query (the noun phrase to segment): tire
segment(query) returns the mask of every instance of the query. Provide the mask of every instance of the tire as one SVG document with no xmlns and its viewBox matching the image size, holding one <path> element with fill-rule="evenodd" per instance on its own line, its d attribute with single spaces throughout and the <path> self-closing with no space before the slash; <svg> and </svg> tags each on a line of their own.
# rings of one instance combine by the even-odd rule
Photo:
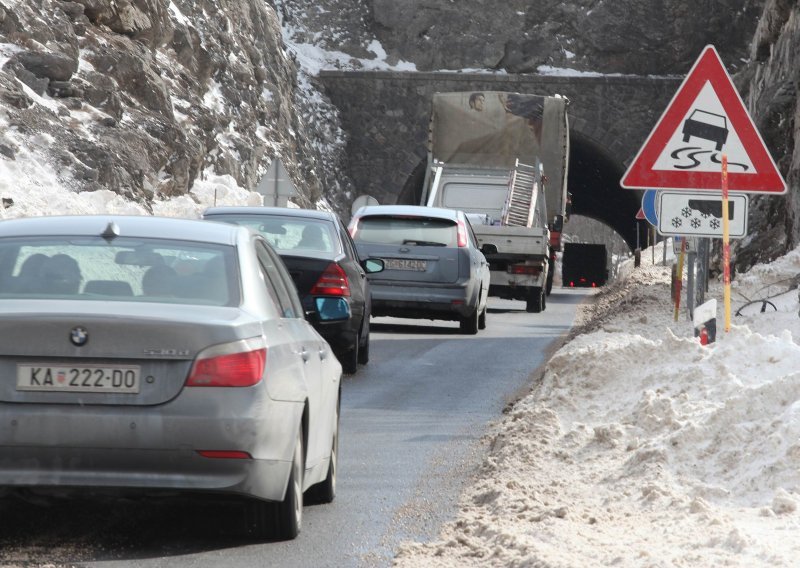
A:
<svg viewBox="0 0 800 568">
<path fill-rule="evenodd" d="M 460 330 L 462 334 L 474 335 L 478 333 L 479 327 L 479 318 L 478 309 L 476 308 L 473 313 L 465 317 L 460 320 Z"/>
<path fill-rule="evenodd" d="M 369 322 L 368 319 L 365 323 L 365 332 L 361 334 L 365 337 L 362 345 L 360 346 L 357 361 L 359 364 L 366 365 L 369 361 L 369 343 L 370 339 L 369 328 Z"/>
<path fill-rule="evenodd" d="M 286 540 L 292 540 L 299 534 L 302 524 L 303 502 L 303 493 L 302 489 L 304 468 L 303 459 L 303 444 L 302 431 L 298 431 L 297 437 L 293 454 L 291 470 L 284 499 L 278 503 L 274 503 L 254 500 L 249 504 L 247 521 L 250 532 L 259 540 L 271 539 Z"/>
<path fill-rule="evenodd" d="M 313 504 L 324 504 L 332 502 L 335 499 L 338 468 L 338 440 L 339 422 L 340 400 L 337 400 L 336 416 L 335 421 L 330 462 L 328 472 L 325 480 L 312 486 L 306 493 L 306 502 Z"/>
<path fill-rule="evenodd" d="M 544 310 L 545 297 L 544 290 L 540 287 L 534 287 L 529 290 L 526 302 L 526 311 L 530 313 L 539 313 Z"/>
<path fill-rule="evenodd" d="M 549 260 L 548 261 L 548 273 L 546 281 L 546 295 L 550 295 L 552 291 L 554 278 L 555 263 Z"/>
<path fill-rule="evenodd" d="M 343 354 L 341 361 L 343 373 L 350 375 L 356 373 L 358 367 L 359 357 L 359 344 L 361 340 L 360 334 L 358 334 L 352 348 Z"/>
<path fill-rule="evenodd" d="M 478 318 L 478 330 L 482 330 L 486 328 L 486 320 L 488 307 L 484 305 L 484 308 L 480 314 Z"/>
</svg>

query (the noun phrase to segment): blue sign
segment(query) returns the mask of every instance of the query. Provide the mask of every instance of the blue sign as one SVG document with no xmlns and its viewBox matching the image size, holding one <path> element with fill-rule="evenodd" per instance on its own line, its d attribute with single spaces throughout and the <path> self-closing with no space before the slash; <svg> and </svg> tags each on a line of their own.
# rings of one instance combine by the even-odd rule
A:
<svg viewBox="0 0 800 568">
<path fill-rule="evenodd" d="M 657 190 L 653 189 L 649 189 L 644 192 L 641 207 L 647 221 L 655 227 L 658 227 L 658 218 L 656 209 L 657 195 Z"/>
</svg>

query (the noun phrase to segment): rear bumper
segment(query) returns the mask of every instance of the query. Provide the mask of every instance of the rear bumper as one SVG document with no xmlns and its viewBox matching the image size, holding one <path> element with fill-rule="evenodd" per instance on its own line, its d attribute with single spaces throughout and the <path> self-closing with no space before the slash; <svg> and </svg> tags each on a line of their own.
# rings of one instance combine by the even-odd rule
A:
<svg viewBox="0 0 800 568">
<path fill-rule="evenodd" d="M 371 283 L 372 289 L 372 316 L 389 316 L 409 318 L 455 320 L 470 316 L 477 308 L 478 296 L 466 283 L 458 283 L 451 285 L 423 285 L 407 282 L 385 283 L 375 281 Z"/>
<path fill-rule="evenodd" d="M 0 403 L 0 486 L 53 488 L 84 487 L 130 489 L 211 491 L 245 495 L 267 500 L 282 500 L 290 472 L 294 439 L 303 411 L 302 403 L 275 401 L 265 396 L 255 396 L 252 389 L 224 389 L 226 396 L 215 396 L 206 389 L 184 389 L 180 397 L 169 403 L 152 407 L 45 405 Z M 247 452 L 253 459 L 226 459 L 202 457 L 198 450 L 221 450 Z M 256 404 L 241 405 L 246 396 L 259 399 Z"/>
<path fill-rule="evenodd" d="M 291 465 L 291 461 L 250 459 L 213 459 L 203 457 L 193 451 L 93 448 L 51 448 L 36 446 L 0 446 L 0 486 L 70 489 L 87 488 L 124 491 L 135 490 L 149 491 L 156 490 L 219 492 L 276 501 L 283 499 Z"/>
</svg>

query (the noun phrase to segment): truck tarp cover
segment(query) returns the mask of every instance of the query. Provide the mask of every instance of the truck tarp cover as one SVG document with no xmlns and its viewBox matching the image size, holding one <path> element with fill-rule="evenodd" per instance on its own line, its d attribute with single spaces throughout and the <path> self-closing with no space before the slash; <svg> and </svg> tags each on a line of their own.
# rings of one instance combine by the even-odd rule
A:
<svg viewBox="0 0 800 568">
<path fill-rule="evenodd" d="M 550 188 L 556 192 L 562 192 L 564 161 L 568 146 L 565 116 L 566 100 L 562 98 L 504 92 L 480 91 L 466 92 L 438 93 L 433 96 L 429 148 L 433 159 L 451 165 L 465 165 L 507 169 L 514 168 L 516 158 L 523 164 L 534 165 L 538 156 L 543 165 L 544 173 L 550 180 Z M 551 203 L 561 203 L 560 199 Z"/>
</svg>

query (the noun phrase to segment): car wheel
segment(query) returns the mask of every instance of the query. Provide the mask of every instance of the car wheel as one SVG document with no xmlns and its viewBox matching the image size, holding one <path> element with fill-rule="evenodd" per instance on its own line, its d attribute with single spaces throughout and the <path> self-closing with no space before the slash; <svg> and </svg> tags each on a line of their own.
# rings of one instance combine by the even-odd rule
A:
<svg viewBox="0 0 800 568">
<path fill-rule="evenodd" d="M 473 335 L 478 333 L 479 327 L 479 318 L 478 309 L 476 308 L 471 315 L 465 317 L 460 320 L 460 329 L 461 333 L 466 334 Z"/>
<path fill-rule="evenodd" d="M 478 326 L 479 330 L 482 330 L 486 328 L 486 319 L 488 307 L 488 305 L 483 307 L 485 308 L 481 311 L 481 312 L 478 318 Z"/>
<path fill-rule="evenodd" d="M 307 502 L 315 504 L 323 504 L 332 502 L 335 497 L 338 466 L 338 439 L 340 402 L 337 401 L 336 415 L 335 420 L 330 461 L 327 475 L 325 480 L 311 487 L 308 491 L 306 497 Z"/>
<path fill-rule="evenodd" d="M 544 308 L 544 299 L 545 295 L 543 289 L 540 287 L 534 287 L 529 289 L 529 290 L 526 302 L 526 311 L 530 313 L 540 313 Z"/>
<path fill-rule="evenodd" d="M 275 538 L 281 540 L 292 540 L 299 534 L 302 522 L 303 496 L 302 488 L 304 467 L 303 462 L 303 443 L 302 432 L 298 431 L 286 493 L 283 501 L 276 503 L 255 500 L 249 503 L 247 523 L 251 533 L 258 539 L 266 539 Z"/>
<path fill-rule="evenodd" d="M 365 324 L 365 332 L 363 335 L 365 336 L 362 344 L 359 349 L 358 358 L 358 363 L 365 365 L 369 362 L 369 347 L 370 343 L 369 324 L 369 320 Z"/>
<path fill-rule="evenodd" d="M 360 333 L 356 338 L 352 348 L 343 354 L 341 361 L 343 372 L 346 374 L 354 374 L 357 370 L 359 358 L 359 353 Z"/>
</svg>

